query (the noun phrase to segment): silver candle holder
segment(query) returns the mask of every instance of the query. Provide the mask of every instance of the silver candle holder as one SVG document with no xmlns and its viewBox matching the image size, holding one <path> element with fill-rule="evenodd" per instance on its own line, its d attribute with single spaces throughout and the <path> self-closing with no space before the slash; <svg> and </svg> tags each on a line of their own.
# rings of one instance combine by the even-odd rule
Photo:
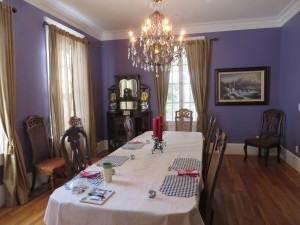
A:
<svg viewBox="0 0 300 225">
<path fill-rule="evenodd" d="M 159 140 L 158 137 L 152 136 L 152 138 L 154 141 L 154 145 L 152 149 L 152 155 L 153 153 L 156 149 L 157 149 L 161 151 L 163 154 L 163 148 L 166 147 L 166 143 L 162 140 Z"/>
</svg>

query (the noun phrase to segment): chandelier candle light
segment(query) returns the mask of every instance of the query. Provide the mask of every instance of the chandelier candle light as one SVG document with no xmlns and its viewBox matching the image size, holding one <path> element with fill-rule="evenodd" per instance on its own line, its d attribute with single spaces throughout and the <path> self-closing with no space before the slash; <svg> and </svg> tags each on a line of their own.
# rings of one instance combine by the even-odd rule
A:
<svg viewBox="0 0 300 225">
<path fill-rule="evenodd" d="M 132 66 L 137 67 L 140 63 L 140 67 L 146 71 L 153 71 L 158 78 L 159 71 L 169 71 L 171 66 L 172 61 L 180 58 L 183 54 L 185 49 L 183 41 L 184 31 L 181 31 L 181 35 L 179 36 L 177 41 L 173 32 L 172 25 L 171 21 L 163 16 L 158 10 L 151 14 L 146 20 L 143 26 L 140 34 L 138 38 L 134 37 L 134 35 L 132 31 L 129 32 L 129 37 L 128 58 L 132 60 Z M 161 5 L 163 0 L 153 0 L 153 4 Z"/>
</svg>

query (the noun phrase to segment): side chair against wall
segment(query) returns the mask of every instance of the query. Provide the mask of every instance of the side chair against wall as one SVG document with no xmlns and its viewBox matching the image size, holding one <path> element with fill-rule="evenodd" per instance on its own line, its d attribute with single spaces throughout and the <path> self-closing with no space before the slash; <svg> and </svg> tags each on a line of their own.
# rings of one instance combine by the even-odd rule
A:
<svg viewBox="0 0 300 225">
<path fill-rule="evenodd" d="M 259 138 L 255 138 L 247 139 L 245 141 L 244 150 L 245 154 L 244 161 L 246 161 L 247 157 L 247 146 L 251 146 L 259 148 L 258 149 L 258 155 L 260 158 L 261 154 L 261 149 L 265 149 L 265 166 L 268 166 L 269 150 L 269 149 L 273 148 L 277 148 L 277 161 L 280 162 L 281 143 L 280 142 L 282 134 L 282 128 L 284 116 L 284 112 L 280 110 L 274 109 L 270 109 L 263 112 L 261 125 Z"/>
<path fill-rule="evenodd" d="M 185 108 L 184 108 L 175 112 L 175 130 L 178 131 L 186 131 L 190 132 L 192 131 L 193 113 L 193 112 Z"/>
<path fill-rule="evenodd" d="M 35 115 L 28 117 L 25 121 L 26 126 L 30 141 L 32 149 L 32 160 L 33 164 L 32 177 L 32 183 L 31 190 L 33 193 L 35 186 L 36 178 L 37 174 L 48 175 L 50 182 L 52 192 L 54 189 L 54 179 L 55 175 L 59 174 L 63 174 L 65 167 L 65 162 L 63 158 L 50 158 L 51 152 L 49 142 L 49 138 L 47 137 L 43 118 Z"/>
<path fill-rule="evenodd" d="M 124 119 L 124 125 L 127 141 L 128 141 L 132 140 L 135 136 L 135 134 L 133 122 L 130 116 L 126 116 Z"/>
<path fill-rule="evenodd" d="M 202 158 L 202 166 L 203 170 L 202 171 L 203 180 L 205 183 L 206 174 L 207 176 L 207 171 L 209 164 L 209 157 L 211 154 L 210 149 L 211 151 L 210 146 L 217 122 L 217 118 L 212 116 L 211 115 L 208 126 L 204 135 L 203 155 Z"/>
<path fill-rule="evenodd" d="M 203 220 L 206 225 L 212 224 L 213 216 L 213 203 L 214 193 L 217 181 L 218 176 L 221 166 L 225 150 L 226 150 L 227 142 L 227 136 L 224 132 L 220 132 L 219 128 L 216 133 L 216 137 L 212 154 L 208 170 L 206 182 L 205 182 L 203 191 L 201 193 L 199 209 L 202 216 Z"/>
</svg>

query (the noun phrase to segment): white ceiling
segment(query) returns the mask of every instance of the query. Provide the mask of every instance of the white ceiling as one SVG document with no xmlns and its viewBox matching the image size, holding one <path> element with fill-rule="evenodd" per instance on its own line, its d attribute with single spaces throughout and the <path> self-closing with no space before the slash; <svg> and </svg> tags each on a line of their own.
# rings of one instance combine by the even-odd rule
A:
<svg viewBox="0 0 300 225">
<path fill-rule="evenodd" d="M 159 11 L 172 20 L 176 35 L 183 28 L 188 34 L 195 33 L 248 29 L 275 27 L 280 27 L 300 10 L 300 0 L 162 0 L 168 5 L 163 9 Z M 43 10 L 75 27 L 100 40 L 124 39 L 128 37 L 128 31 L 131 29 L 138 32 L 145 18 L 155 10 L 146 5 L 146 0 L 24 0 L 27 2 Z"/>
</svg>

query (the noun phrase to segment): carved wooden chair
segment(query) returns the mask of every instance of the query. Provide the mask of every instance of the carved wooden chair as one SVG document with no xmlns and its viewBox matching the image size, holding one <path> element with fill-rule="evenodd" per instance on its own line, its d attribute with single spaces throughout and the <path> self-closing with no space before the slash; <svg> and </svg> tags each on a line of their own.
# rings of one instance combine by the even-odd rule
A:
<svg viewBox="0 0 300 225">
<path fill-rule="evenodd" d="M 80 118 L 75 116 L 70 118 L 69 123 L 71 127 L 65 131 L 63 135 L 60 138 L 61 151 L 62 151 L 65 160 L 66 168 L 66 175 L 68 179 L 70 179 L 88 166 L 102 159 L 100 158 L 93 158 L 90 150 L 86 133 L 83 128 L 82 123 Z"/>
<path fill-rule="evenodd" d="M 77 127 L 73 126 L 68 129 L 64 133 L 60 138 L 61 151 L 62 151 L 65 160 L 66 170 L 66 175 L 68 179 L 70 179 L 75 175 L 77 175 L 80 171 L 84 170 L 87 166 L 92 164 L 89 155 L 89 148 L 85 131 L 79 127 Z"/>
<path fill-rule="evenodd" d="M 65 167 L 65 162 L 63 158 L 50 158 L 50 149 L 49 140 L 46 134 L 43 118 L 35 115 L 28 117 L 25 121 L 26 126 L 30 141 L 32 149 L 32 160 L 33 164 L 32 177 L 32 183 L 31 190 L 33 193 L 35 186 L 37 173 L 38 174 L 48 175 L 50 182 L 52 192 L 54 189 L 54 179 L 55 175 L 59 174 L 63 174 Z"/>
<path fill-rule="evenodd" d="M 133 122 L 130 116 L 126 116 L 124 119 L 124 125 L 127 141 L 128 141 L 132 140 L 135 136 L 134 128 L 133 123 Z"/>
<path fill-rule="evenodd" d="M 187 109 L 183 108 L 175 112 L 175 130 L 178 131 L 186 131 L 190 132 L 192 131 L 193 113 L 193 112 Z"/>
<path fill-rule="evenodd" d="M 213 203 L 214 193 L 217 181 L 223 158 L 225 150 L 226 150 L 227 142 L 227 135 L 223 132 L 220 131 L 220 129 L 217 129 L 216 136 L 210 162 L 209 164 L 206 182 L 205 182 L 203 191 L 201 193 L 199 208 L 204 222 L 206 225 L 212 224 L 213 216 Z"/>
<path fill-rule="evenodd" d="M 77 127 L 84 130 L 82 123 L 82 122 L 81 118 L 80 118 L 76 116 L 72 116 L 74 117 L 70 117 L 69 124 L 72 127 Z M 84 141 L 80 142 L 82 146 L 81 147 L 81 148 L 84 152 L 85 155 L 89 154 L 89 158 L 91 159 L 91 163 L 93 164 L 97 162 L 103 158 L 93 157 L 92 156 L 91 151 L 87 152 L 85 147 L 83 146 L 83 142 Z"/>
<path fill-rule="evenodd" d="M 212 151 L 213 148 L 210 148 L 211 142 L 213 141 L 212 138 L 215 131 L 216 124 L 217 122 L 217 118 L 212 116 L 211 115 L 207 129 L 204 135 L 205 138 L 203 148 L 202 166 L 203 170 L 203 181 L 205 182 L 206 177 L 208 169 L 209 163 L 210 158 Z M 221 132 L 221 130 L 220 129 L 217 133 L 218 135 L 219 131 Z"/>
<path fill-rule="evenodd" d="M 268 166 L 269 150 L 269 149 L 273 148 L 277 148 L 277 161 L 280 162 L 281 143 L 280 143 L 282 132 L 282 126 L 284 117 L 284 113 L 280 110 L 274 109 L 270 109 L 263 112 L 263 113 L 260 132 L 259 138 L 255 138 L 247 139 L 245 140 L 244 149 L 245 154 L 244 161 L 247 159 L 247 146 L 251 146 L 259 148 L 258 149 L 258 156 L 261 157 L 261 149 L 265 149 L 265 165 Z"/>
</svg>

